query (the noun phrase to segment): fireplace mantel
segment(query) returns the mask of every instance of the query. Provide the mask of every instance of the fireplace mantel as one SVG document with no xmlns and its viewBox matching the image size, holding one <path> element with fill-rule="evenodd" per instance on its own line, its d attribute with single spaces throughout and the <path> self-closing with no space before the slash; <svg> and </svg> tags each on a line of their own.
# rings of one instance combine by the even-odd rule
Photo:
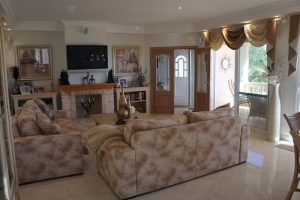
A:
<svg viewBox="0 0 300 200">
<path fill-rule="evenodd" d="M 66 85 L 60 86 L 60 89 L 65 92 L 74 92 L 78 91 L 93 90 L 111 90 L 115 87 L 115 83 L 98 83 L 96 84 L 82 84 L 70 85 Z"/>
<path fill-rule="evenodd" d="M 62 110 L 66 110 L 67 116 L 73 119 L 77 117 L 76 102 L 76 96 L 89 95 L 101 95 L 101 101 L 102 113 L 113 113 L 114 111 L 114 90 L 115 84 L 113 83 L 98 83 L 96 84 L 88 84 L 70 85 L 66 85 L 60 86 L 61 95 L 62 103 Z"/>
</svg>

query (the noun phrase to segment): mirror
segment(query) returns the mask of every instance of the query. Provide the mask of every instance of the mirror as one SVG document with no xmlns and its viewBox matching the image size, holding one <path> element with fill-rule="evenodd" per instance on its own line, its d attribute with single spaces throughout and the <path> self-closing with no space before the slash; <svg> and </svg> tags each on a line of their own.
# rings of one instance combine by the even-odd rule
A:
<svg viewBox="0 0 300 200">
<path fill-rule="evenodd" d="M 156 90 L 159 91 L 168 91 L 170 90 L 169 70 L 169 56 L 165 54 L 161 54 L 157 56 L 156 57 L 156 68 L 157 66 L 156 75 Z"/>
</svg>

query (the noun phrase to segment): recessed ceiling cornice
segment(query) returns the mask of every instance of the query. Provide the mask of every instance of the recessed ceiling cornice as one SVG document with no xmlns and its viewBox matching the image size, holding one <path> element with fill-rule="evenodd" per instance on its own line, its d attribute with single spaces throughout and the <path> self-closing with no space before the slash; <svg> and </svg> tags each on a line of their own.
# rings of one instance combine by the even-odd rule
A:
<svg viewBox="0 0 300 200">
<path fill-rule="evenodd" d="M 135 25 L 130 24 L 114 23 L 106 21 L 95 21 L 73 20 L 44 21 L 29 21 L 23 20 L 17 21 L 15 15 L 13 8 L 9 0 L 0 0 L 1 5 L 3 9 L 7 14 L 7 18 L 15 22 L 15 30 L 29 30 L 52 31 L 63 31 L 65 26 L 74 26 L 105 27 L 106 32 L 119 33 L 133 33 L 148 34 L 171 33 L 179 33 L 198 32 L 205 29 L 210 29 L 241 23 L 245 21 L 251 21 L 261 19 L 270 18 L 276 15 L 285 15 L 293 13 L 298 13 L 300 10 L 300 0 L 285 0 L 277 1 L 273 3 L 248 9 L 241 10 L 224 15 L 217 16 L 191 20 L 189 21 L 179 21 L 167 24 Z M 178 11 L 177 7 L 174 8 Z"/>
</svg>

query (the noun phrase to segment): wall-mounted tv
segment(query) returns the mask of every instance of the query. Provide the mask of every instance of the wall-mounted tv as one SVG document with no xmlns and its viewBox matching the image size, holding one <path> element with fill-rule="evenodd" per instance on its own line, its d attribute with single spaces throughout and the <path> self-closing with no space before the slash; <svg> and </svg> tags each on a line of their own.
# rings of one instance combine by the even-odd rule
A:
<svg viewBox="0 0 300 200">
<path fill-rule="evenodd" d="M 107 47 L 107 45 L 68 45 L 66 46 L 67 56 L 67 62 L 68 70 L 78 70 L 97 69 L 108 69 Z"/>
</svg>

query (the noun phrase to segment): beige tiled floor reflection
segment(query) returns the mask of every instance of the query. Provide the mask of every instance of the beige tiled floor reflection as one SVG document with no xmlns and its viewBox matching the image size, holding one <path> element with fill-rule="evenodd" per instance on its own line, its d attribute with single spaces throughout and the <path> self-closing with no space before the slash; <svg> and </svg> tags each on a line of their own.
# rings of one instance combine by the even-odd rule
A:
<svg viewBox="0 0 300 200">
<path fill-rule="evenodd" d="M 293 153 L 276 147 L 271 143 L 260 139 L 252 138 L 249 145 L 249 158 L 247 163 L 237 166 L 209 175 L 154 192 L 133 198 L 135 200 L 150 200 L 154 199 L 173 200 L 260 200 L 283 200 L 288 191 L 293 173 Z M 88 156 L 85 159 L 85 173 L 82 175 L 64 178 L 24 185 L 20 187 L 21 199 L 24 200 L 113 200 L 117 198 L 110 189 L 103 181 L 96 171 L 94 157 Z M 293 199 L 300 199 L 300 194 L 294 194 Z"/>
</svg>

